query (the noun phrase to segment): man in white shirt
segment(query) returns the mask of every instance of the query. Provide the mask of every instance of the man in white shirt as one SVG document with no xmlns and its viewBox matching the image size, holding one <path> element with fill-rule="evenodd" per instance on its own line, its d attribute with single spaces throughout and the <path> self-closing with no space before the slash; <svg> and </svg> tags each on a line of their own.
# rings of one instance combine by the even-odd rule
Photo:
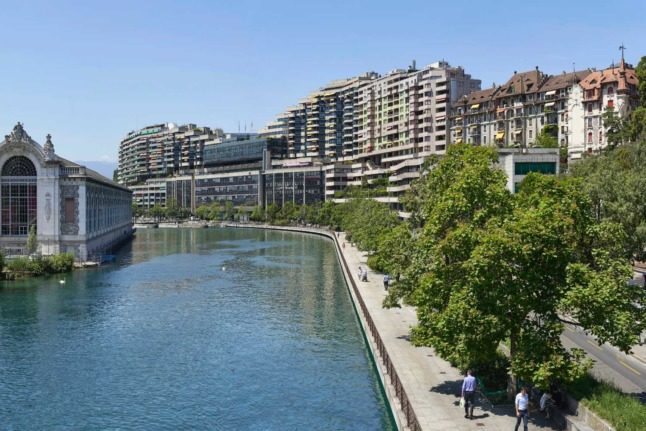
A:
<svg viewBox="0 0 646 431">
<path fill-rule="evenodd" d="M 518 430 L 522 419 L 524 427 L 524 431 L 528 431 L 528 422 L 529 416 L 528 405 L 529 401 L 526 387 L 522 387 L 521 392 L 516 395 L 515 401 L 515 405 L 517 420 L 515 428 L 515 431 L 519 431 Z"/>
</svg>

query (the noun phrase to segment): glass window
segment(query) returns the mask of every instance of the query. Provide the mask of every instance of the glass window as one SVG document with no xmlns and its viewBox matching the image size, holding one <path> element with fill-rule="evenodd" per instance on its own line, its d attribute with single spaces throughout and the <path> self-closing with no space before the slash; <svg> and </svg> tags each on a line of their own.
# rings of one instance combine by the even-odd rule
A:
<svg viewBox="0 0 646 431">
<path fill-rule="evenodd" d="M 531 172 L 534 172 L 546 174 L 556 174 L 556 162 L 515 162 L 515 175 L 525 175 Z"/>
</svg>

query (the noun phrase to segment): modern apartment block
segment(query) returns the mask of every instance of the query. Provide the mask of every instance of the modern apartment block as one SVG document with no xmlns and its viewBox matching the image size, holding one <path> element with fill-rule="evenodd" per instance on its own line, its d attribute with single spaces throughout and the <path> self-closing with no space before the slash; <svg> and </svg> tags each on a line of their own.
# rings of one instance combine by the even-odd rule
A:
<svg viewBox="0 0 646 431">
<path fill-rule="evenodd" d="M 141 184 L 149 178 L 163 177 L 185 172 L 203 167 L 203 151 L 205 143 L 223 135 L 222 130 L 205 127 L 199 127 L 193 124 L 178 126 L 173 123 L 164 123 L 149 126 L 139 130 L 130 132 L 120 143 L 119 154 L 119 183 L 126 185 Z"/>
<path fill-rule="evenodd" d="M 279 137 L 282 132 L 287 138 L 287 149 L 289 156 L 293 158 L 304 157 L 315 157 L 335 159 L 353 155 L 353 144 L 355 137 L 354 107 L 356 102 L 359 89 L 378 77 L 376 73 L 372 72 L 358 77 L 334 81 L 319 90 L 311 93 L 296 105 L 288 108 L 285 112 L 281 114 L 261 132 L 264 136 Z"/>
</svg>

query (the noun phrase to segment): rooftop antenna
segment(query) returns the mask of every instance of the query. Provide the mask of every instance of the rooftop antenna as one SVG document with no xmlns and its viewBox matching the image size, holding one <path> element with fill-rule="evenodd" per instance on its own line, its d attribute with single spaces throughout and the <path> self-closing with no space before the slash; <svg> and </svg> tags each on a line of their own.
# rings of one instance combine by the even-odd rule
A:
<svg viewBox="0 0 646 431">
<path fill-rule="evenodd" d="M 622 41 L 622 43 L 619 48 L 619 49 L 621 52 L 621 56 L 622 64 L 624 61 L 624 52 L 626 49 Z"/>
</svg>

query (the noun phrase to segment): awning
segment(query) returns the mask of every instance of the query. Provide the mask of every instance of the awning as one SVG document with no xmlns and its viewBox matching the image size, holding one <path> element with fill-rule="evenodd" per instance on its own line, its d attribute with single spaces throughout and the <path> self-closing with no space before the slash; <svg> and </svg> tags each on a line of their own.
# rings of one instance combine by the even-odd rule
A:
<svg viewBox="0 0 646 431">
<path fill-rule="evenodd" d="M 555 105 L 555 102 L 551 102 L 547 103 L 543 106 L 547 107 L 545 108 L 552 107 Z"/>
<path fill-rule="evenodd" d="M 516 135 L 521 134 L 522 132 L 522 130 L 515 130 L 513 133 Z"/>
<path fill-rule="evenodd" d="M 553 91 L 549 91 L 545 93 L 545 96 L 554 96 L 556 94 L 556 90 L 551 90 Z"/>
<path fill-rule="evenodd" d="M 472 105 L 471 105 L 470 109 L 474 110 L 479 109 L 480 105 L 481 104 L 474 104 Z"/>
<path fill-rule="evenodd" d="M 471 124 L 473 125 L 469 125 L 469 128 L 472 130 L 479 127 L 479 124 Z"/>
<path fill-rule="evenodd" d="M 503 131 L 498 131 L 497 133 L 496 131 L 495 139 L 503 139 L 505 134 L 505 132 Z"/>
<path fill-rule="evenodd" d="M 458 138 L 455 142 L 455 144 L 462 144 L 463 142 L 462 138 Z"/>
</svg>

